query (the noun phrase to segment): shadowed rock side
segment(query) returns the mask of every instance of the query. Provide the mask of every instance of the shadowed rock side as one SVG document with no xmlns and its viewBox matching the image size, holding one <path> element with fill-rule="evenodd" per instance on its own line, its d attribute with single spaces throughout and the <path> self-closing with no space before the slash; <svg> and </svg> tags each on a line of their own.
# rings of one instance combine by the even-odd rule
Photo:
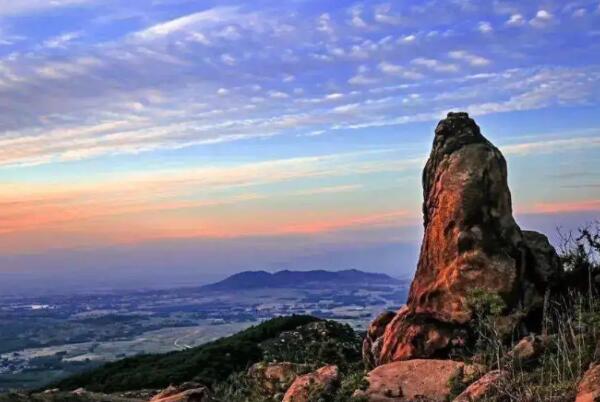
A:
<svg viewBox="0 0 600 402">
<path fill-rule="evenodd" d="M 372 324 L 363 347 L 366 363 L 375 366 L 393 361 L 421 358 L 445 357 L 451 349 L 464 347 L 470 342 L 469 323 L 473 314 L 467 303 L 469 292 L 476 289 L 499 295 L 507 305 L 505 314 L 509 332 L 517 328 L 526 332 L 537 327 L 546 291 L 551 288 L 560 276 L 561 269 L 557 255 L 545 236 L 535 232 L 522 232 L 512 216 L 511 195 L 508 187 L 506 162 L 500 151 L 482 135 L 478 126 L 466 113 L 450 113 L 437 125 L 432 151 L 423 172 L 423 185 L 424 195 L 423 210 L 425 231 L 416 273 L 411 286 L 407 305 L 392 318 L 388 315 L 381 317 Z"/>
</svg>

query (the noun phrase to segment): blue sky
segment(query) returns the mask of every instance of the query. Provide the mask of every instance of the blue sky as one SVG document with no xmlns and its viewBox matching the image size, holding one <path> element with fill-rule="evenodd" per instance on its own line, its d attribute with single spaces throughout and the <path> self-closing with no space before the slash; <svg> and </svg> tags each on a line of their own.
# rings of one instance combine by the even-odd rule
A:
<svg viewBox="0 0 600 402">
<path fill-rule="evenodd" d="M 89 275 L 107 268 L 98 261 L 108 261 L 114 275 L 147 267 L 148 277 L 163 283 L 165 270 L 185 280 L 248 268 L 344 268 L 353 261 L 362 269 L 383 270 L 401 275 L 412 271 L 420 234 L 420 171 L 428 154 L 436 122 L 450 110 L 467 110 L 507 156 L 514 205 L 519 221 L 547 230 L 559 225 L 572 227 L 599 216 L 600 184 L 597 167 L 600 154 L 600 1 L 590 1 L 304 1 L 224 1 L 0 0 L 0 206 L 0 271 L 18 276 L 78 269 Z M 206 245 L 215 242 L 244 258 L 228 260 Z M 148 246 L 160 256 L 148 261 Z M 165 257 L 180 249 L 177 261 Z"/>
</svg>

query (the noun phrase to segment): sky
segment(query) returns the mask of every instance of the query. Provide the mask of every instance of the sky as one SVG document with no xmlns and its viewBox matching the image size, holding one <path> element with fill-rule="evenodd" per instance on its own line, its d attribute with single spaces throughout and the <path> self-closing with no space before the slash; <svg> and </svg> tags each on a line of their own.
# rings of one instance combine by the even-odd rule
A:
<svg viewBox="0 0 600 402">
<path fill-rule="evenodd" d="M 555 242 L 557 227 L 570 229 L 600 217 L 600 1 L 490 1 L 461 0 L 399 1 L 294 0 L 214 1 L 164 0 L 0 0 L 0 290 L 107 289 L 195 284 L 246 269 L 362 269 L 406 277 L 414 271 L 422 231 L 420 174 L 430 149 L 435 125 L 448 111 L 467 111 L 506 156 L 516 218 L 523 227 L 546 231 Z"/>
</svg>

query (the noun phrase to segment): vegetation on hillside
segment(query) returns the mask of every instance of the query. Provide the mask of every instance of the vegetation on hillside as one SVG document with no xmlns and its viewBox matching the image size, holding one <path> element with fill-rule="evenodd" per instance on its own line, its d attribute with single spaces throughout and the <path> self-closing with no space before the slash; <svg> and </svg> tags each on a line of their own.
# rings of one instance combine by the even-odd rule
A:
<svg viewBox="0 0 600 402">
<path fill-rule="evenodd" d="M 224 380 L 233 373 L 246 369 L 249 365 L 262 359 L 264 354 L 259 344 L 284 332 L 320 319 L 311 316 L 295 315 L 294 316 L 274 318 L 233 335 L 191 349 L 163 354 L 150 354 L 133 357 L 107 364 L 99 368 L 60 381 L 55 386 L 62 389 L 75 389 L 80 387 L 99 392 L 110 392 L 150 388 L 163 388 L 169 385 L 195 380 L 208 385 Z"/>
</svg>

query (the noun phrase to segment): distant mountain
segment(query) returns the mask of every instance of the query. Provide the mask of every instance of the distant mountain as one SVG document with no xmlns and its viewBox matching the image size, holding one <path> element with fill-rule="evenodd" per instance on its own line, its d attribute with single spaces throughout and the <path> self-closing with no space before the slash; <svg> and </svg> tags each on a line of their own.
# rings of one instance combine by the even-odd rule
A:
<svg viewBox="0 0 600 402">
<path fill-rule="evenodd" d="M 353 270 L 331 271 L 320 270 L 302 271 L 295 271 L 285 270 L 272 273 L 264 271 L 247 271 L 235 274 L 219 282 L 203 286 L 203 289 L 210 290 L 236 290 L 266 288 L 295 288 L 318 284 L 323 285 L 347 285 L 352 284 L 356 285 L 393 284 L 400 283 L 401 281 L 385 274 L 377 273 L 370 273 L 352 269 Z"/>
</svg>

